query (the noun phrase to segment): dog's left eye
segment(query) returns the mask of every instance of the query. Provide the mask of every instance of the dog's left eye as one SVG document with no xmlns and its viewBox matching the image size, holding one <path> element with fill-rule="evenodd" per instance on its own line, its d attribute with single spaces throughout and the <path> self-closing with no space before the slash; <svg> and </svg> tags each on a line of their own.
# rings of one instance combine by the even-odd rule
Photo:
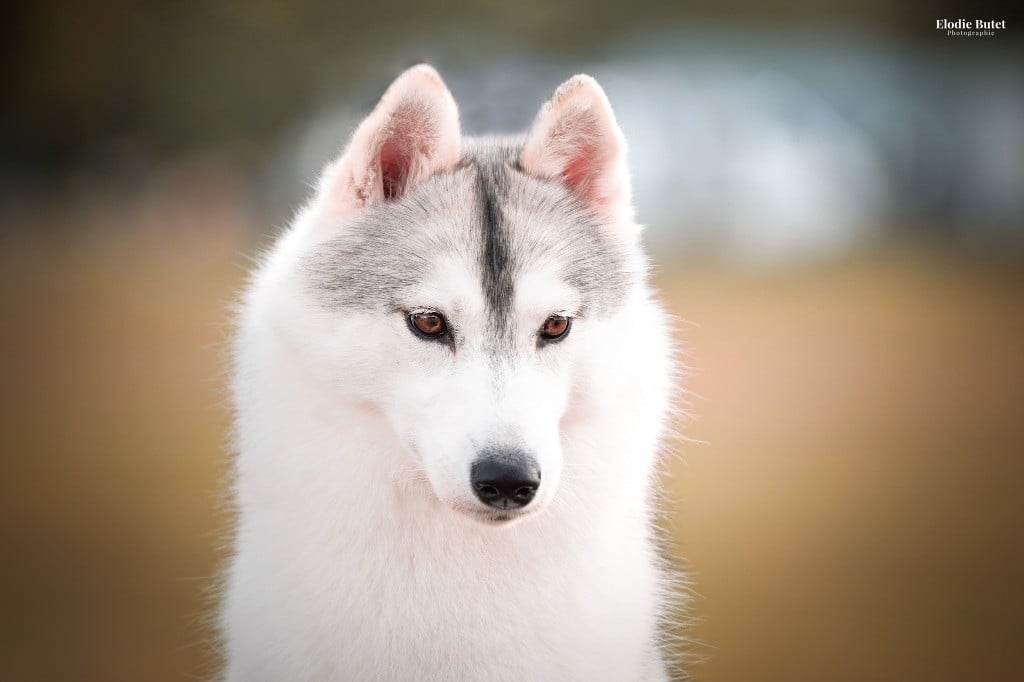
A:
<svg viewBox="0 0 1024 682">
<path fill-rule="evenodd" d="M 571 318 L 560 315 L 552 315 L 546 319 L 540 331 L 540 338 L 546 342 L 552 342 L 560 340 L 568 334 L 571 328 Z"/>
</svg>

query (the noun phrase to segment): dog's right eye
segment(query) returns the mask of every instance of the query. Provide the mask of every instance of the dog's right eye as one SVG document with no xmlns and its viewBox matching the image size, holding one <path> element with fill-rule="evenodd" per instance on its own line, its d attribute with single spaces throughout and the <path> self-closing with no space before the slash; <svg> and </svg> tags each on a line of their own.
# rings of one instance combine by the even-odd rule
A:
<svg viewBox="0 0 1024 682">
<path fill-rule="evenodd" d="M 448 330 L 448 326 L 446 320 L 440 313 L 432 311 L 410 312 L 407 317 L 408 324 L 413 333 L 422 338 L 429 339 L 438 339 L 444 336 Z"/>
</svg>

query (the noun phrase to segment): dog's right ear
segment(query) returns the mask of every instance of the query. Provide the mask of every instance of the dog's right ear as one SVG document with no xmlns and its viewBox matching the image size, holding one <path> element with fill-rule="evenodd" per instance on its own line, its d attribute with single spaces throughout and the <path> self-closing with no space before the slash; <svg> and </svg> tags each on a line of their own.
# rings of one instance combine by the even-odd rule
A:
<svg viewBox="0 0 1024 682">
<path fill-rule="evenodd" d="M 324 169 L 319 186 L 319 199 L 326 210 L 328 221 L 336 224 L 361 210 L 383 202 L 397 200 L 436 172 L 453 169 L 461 156 L 461 137 L 458 110 L 452 95 L 436 70 L 424 63 L 406 70 L 391 84 L 374 110 L 358 127 L 342 156 Z"/>
</svg>

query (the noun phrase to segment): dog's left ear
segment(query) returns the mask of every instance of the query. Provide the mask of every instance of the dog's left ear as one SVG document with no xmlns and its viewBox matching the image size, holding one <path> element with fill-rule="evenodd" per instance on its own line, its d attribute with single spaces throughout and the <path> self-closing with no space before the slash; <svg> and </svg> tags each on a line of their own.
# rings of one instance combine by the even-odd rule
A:
<svg viewBox="0 0 1024 682">
<path fill-rule="evenodd" d="M 541 108 L 536 121 L 528 136 L 521 158 L 522 167 L 531 174 L 560 180 L 593 215 L 612 225 L 633 226 L 630 184 L 626 162 L 626 147 L 623 135 L 616 121 L 610 104 L 601 86 L 590 76 L 578 74 L 560 86 L 550 101 Z"/>
</svg>

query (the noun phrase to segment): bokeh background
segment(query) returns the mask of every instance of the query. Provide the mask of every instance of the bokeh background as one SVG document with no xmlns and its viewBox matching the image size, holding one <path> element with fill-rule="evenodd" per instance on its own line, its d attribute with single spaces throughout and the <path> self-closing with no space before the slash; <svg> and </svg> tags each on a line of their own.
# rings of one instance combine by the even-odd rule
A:
<svg viewBox="0 0 1024 682">
<path fill-rule="evenodd" d="M 223 391 L 227 309 L 250 260 L 307 194 L 309 181 L 399 70 L 422 59 L 439 66 L 460 103 L 469 132 L 520 130 L 564 77 L 587 70 L 604 83 L 630 141 L 639 212 L 691 370 L 685 381 L 690 412 L 665 476 L 667 526 L 692 578 L 691 673 L 696 680 L 1016 680 L 1024 666 L 1024 37 L 1024 26 L 1009 11 L 863 0 L 765 6 L 748 0 L 591 2 L 391 0 L 387 3 L 227 1 L 148 3 L 105 1 L 25 4 L 5 9 L 0 50 L 0 674 L 3 680 L 174 680 L 207 678 L 217 664 L 207 617 L 227 519 L 221 508 L 228 418 Z M 988 38 L 955 38 L 935 29 L 936 18 L 1006 18 L 1008 28 Z"/>
</svg>

